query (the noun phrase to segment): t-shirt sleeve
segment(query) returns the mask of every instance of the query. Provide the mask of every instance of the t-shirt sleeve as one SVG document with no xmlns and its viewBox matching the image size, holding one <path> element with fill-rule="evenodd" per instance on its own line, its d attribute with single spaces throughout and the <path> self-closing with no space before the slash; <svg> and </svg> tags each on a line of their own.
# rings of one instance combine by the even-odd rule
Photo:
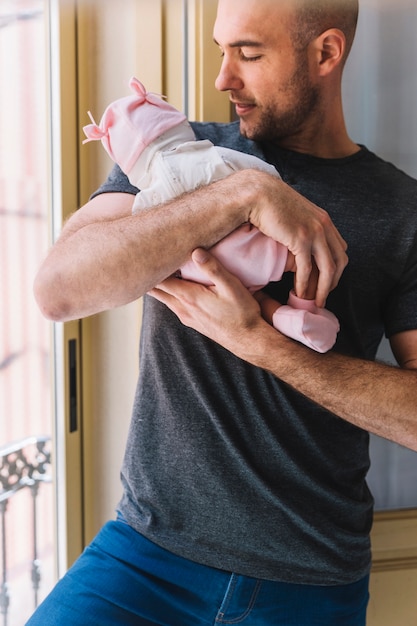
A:
<svg viewBox="0 0 417 626">
<path fill-rule="evenodd" d="M 140 191 L 131 184 L 128 178 L 116 163 L 104 183 L 91 195 L 90 199 L 104 193 L 128 193 L 135 195 Z"/>
<path fill-rule="evenodd" d="M 417 329 L 417 238 L 411 247 L 409 255 L 403 272 L 401 278 L 390 293 L 386 307 L 384 316 L 385 322 L 385 331 L 388 338 L 397 333 Z"/>
</svg>

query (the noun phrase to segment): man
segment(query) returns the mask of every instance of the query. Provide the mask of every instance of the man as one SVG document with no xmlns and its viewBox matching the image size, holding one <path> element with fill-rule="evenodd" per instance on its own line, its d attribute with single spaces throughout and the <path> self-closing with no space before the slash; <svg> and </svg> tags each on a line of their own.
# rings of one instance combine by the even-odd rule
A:
<svg viewBox="0 0 417 626">
<path fill-rule="evenodd" d="M 273 163 L 292 188 L 262 172 L 242 171 L 180 199 L 132 218 L 133 189 L 116 169 L 98 195 L 70 219 L 38 275 L 35 290 L 40 307 L 49 318 L 62 320 L 80 317 L 133 300 L 151 289 L 145 298 L 140 376 L 122 474 L 124 490 L 118 521 L 108 523 L 28 624 L 161 624 L 179 626 L 211 624 L 359 626 L 365 624 L 370 561 L 369 532 L 372 521 L 372 499 L 365 482 L 368 465 L 368 429 L 417 450 L 417 420 L 413 390 L 417 379 L 417 220 L 415 206 L 417 183 L 350 140 L 344 126 L 340 90 L 342 70 L 355 32 L 357 1 L 263 0 L 220 0 L 214 35 L 223 57 L 216 88 L 229 91 L 240 121 L 232 125 L 193 125 L 198 136 L 260 156 Z M 321 356 L 278 334 L 267 321 L 272 298 L 281 299 L 291 286 L 284 281 L 270 285 L 256 299 L 205 250 L 247 219 L 292 250 L 297 260 L 296 293 L 302 297 L 314 259 L 320 272 L 316 302 L 333 310 L 342 323 L 335 351 Z M 194 249 L 193 258 L 215 285 L 209 288 L 170 277 Z M 385 328 L 401 369 L 372 362 Z M 314 205 L 324 206 L 343 235 L 343 240 L 324 213 Z M 349 263 L 341 278 L 346 259 L 344 238 L 349 245 Z"/>
</svg>

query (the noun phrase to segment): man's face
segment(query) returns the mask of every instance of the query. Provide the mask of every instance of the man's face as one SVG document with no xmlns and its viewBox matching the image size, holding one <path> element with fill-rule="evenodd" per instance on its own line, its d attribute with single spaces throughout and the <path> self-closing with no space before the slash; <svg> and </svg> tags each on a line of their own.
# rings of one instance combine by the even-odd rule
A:
<svg viewBox="0 0 417 626">
<path fill-rule="evenodd" d="M 313 84 L 310 75 L 307 51 L 295 51 L 291 36 L 291 29 L 296 24 L 290 0 L 219 0 L 217 19 L 214 29 L 214 38 L 222 53 L 222 65 L 216 81 L 216 88 L 222 91 L 229 91 L 240 121 L 241 134 L 253 140 L 279 141 L 306 132 L 310 116 L 317 110 L 319 95 L 317 86 Z"/>
</svg>

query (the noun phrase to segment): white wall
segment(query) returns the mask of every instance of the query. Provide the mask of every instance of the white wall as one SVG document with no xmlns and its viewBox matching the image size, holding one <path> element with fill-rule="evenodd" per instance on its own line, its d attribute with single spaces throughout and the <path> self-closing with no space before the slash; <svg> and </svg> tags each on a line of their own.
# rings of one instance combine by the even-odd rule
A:
<svg viewBox="0 0 417 626">
<path fill-rule="evenodd" d="M 356 39 L 345 72 L 344 94 L 345 112 L 349 130 L 353 139 L 362 143 L 417 178 L 417 72 L 416 68 L 417 54 L 417 0 L 360 0 L 360 15 Z"/>
</svg>

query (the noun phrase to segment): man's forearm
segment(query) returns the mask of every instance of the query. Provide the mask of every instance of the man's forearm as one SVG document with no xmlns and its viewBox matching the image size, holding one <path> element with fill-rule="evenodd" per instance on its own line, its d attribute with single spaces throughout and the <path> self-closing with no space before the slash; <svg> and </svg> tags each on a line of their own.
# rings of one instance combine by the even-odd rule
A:
<svg viewBox="0 0 417 626">
<path fill-rule="evenodd" d="M 267 235 L 286 246 L 295 257 L 297 295 L 302 296 L 309 282 L 313 256 L 319 272 L 316 302 L 321 307 L 331 288 L 336 285 L 347 262 L 346 245 L 326 212 L 317 207 L 274 176 L 255 170 L 242 170 L 163 205 L 131 215 L 133 199 L 125 194 L 103 194 L 75 213 L 66 226 L 60 238 L 51 250 L 40 270 L 35 282 L 35 293 L 39 306 L 46 317 L 58 321 L 80 318 L 133 301 L 178 269 L 196 247 L 209 248 L 244 222 L 249 221 Z"/>
<path fill-rule="evenodd" d="M 417 369 L 404 369 L 349 357 L 332 352 L 324 355 L 320 355 L 297 344 L 277 333 L 268 324 L 260 324 L 251 340 L 244 341 L 241 336 L 239 343 L 228 347 L 239 356 L 255 365 L 267 370 L 287 384 L 316 403 L 347 421 L 361 428 L 417 451 Z"/>
<path fill-rule="evenodd" d="M 417 451 L 417 331 L 401 332 L 390 340 L 402 369 L 334 353 L 319 354 L 283 336 L 261 317 L 259 304 L 238 280 L 223 268 L 209 252 L 198 250 L 192 256 L 214 286 L 208 288 L 185 281 L 169 278 L 150 292 L 153 296 L 168 306 L 184 324 L 212 339 L 240 358 L 269 372 L 314 402 L 343 419 L 357 426 Z"/>
<path fill-rule="evenodd" d="M 45 316 L 56 321 L 65 321 L 83 317 L 133 301 L 176 270 L 186 259 L 197 245 L 209 247 L 240 225 L 248 211 L 249 195 L 242 186 L 232 195 L 226 181 L 220 181 L 210 186 L 185 195 L 165 205 L 152 208 L 137 215 L 131 216 L 131 203 L 126 194 L 103 194 L 77 212 L 64 229 L 60 238 L 50 251 L 35 280 L 35 294 L 39 305 Z M 115 205 L 113 219 L 111 203 L 116 196 L 121 198 L 123 206 Z"/>
</svg>

